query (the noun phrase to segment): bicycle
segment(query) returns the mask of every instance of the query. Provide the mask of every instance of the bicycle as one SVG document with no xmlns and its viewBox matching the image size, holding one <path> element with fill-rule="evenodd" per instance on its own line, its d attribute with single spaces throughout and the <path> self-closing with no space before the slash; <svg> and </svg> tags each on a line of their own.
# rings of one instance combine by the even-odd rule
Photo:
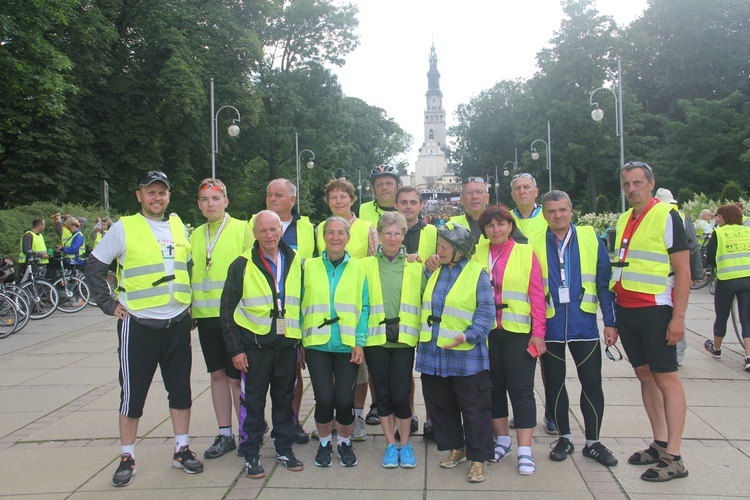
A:
<svg viewBox="0 0 750 500">
<path fill-rule="evenodd" d="M 714 279 L 713 270 L 707 263 L 706 249 L 707 245 L 703 243 L 700 247 L 701 258 L 702 262 L 703 272 L 702 278 L 695 283 L 697 284 L 691 284 L 691 290 L 697 290 L 709 285 L 709 290 L 712 294 L 715 292 L 711 291 L 713 285 L 712 283 Z"/>
<path fill-rule="evenodd" d="M 731 319 L 733 328 L 735 332 L 737 338 L 743 350 L 744 350 L 744 340 L 742 334 L 742 330 L 740 321 L 739 312 L 738 301 L 736 297 L 733 300 L 731 311 Z"/>
<path fill-rule="evenodd" d="M 43 319 L 54 313 L 58 306 L 59 302 L 59 296 L 56 289 L 52 283 L 41 278 L 37 275 L 46 271 L 39 266 L 40 258 L 38 254 L 34 252 L 28 252 L 27 259 L 27 266 L 25 271 L 18 283 L 20 287 L 24 290 L 29 299 L 30 312 L 29 317 L 32 319 Z"/>
<path fill-rule="evenodd" d="M 51 265 L 59 263 L 60 269 L 56 271 L 56 279 L 53 284 L 57 291 L 60 299 L 59 300 L 58 309 L 66 313 L 75 313 L 85 308 L 89 301 L 90 294 L 88 285 L 80 278 L 75 276 L 75 264 L 72 269 L 66 269 L 66 263 L 61 252 L 55 251 L 49 265 Z"/>
<path fill-rule="evenodd" d="M 12 260 L 6 257 L 0 265 L 0 294 L 12 301 L 12 305 L 16 311 L 16 318 L 13 330 L 6 334 L 4 330 L 0 335 L 0 338 L 4 338 L 23 329 L 30 319 L 29 312 L 29 304 L 27 295 L 23 290 L 12 283 L 15 278 L 15 271 Z M 4 320 L 7 326 L 8 319 Z"/>
</svg>

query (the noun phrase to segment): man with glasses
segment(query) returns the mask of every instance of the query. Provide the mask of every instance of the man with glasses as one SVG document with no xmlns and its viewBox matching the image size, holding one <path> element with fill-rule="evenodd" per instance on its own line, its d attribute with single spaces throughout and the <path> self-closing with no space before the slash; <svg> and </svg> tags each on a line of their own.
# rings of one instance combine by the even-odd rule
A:
<svg viewBox="0 0 750 500">
<path fill-rule="evenodd" d="M 511 182 L 511 196 L 517 207 L 511 211 L 516 220 L 518 227 L 522 230 L 524 234 L 530 237 L 535 233 L 545 231 L 547 227 L 547 223 L 542 215 L 542 207 L 535 202 L 538 195 L 538 187 L 535 179 L 530 173 L 522 173 L 514 176 Z"/>
<path fill-rule="evenodd" d="M 194 230 L 190 237 L 194 266 L 192 270 L 192 317 L 198 329 L 199 339 L 207 370 L 210 375 L 211 398 L 218 425 L 218 433 L 213 444 L 203 453 L 206 459 L 217 458 L 236 448 L 232 425 L 233 405 L 238 421 L 238 431 L 242 428 L 240 409 L 240 371 L 235 368 L 227 351 L 219 318 L 220 300 L 229 265 L 244 252 L 252 248 L 254 239 L 251 228 L 246 221 L 233 218 L 225 211 L 229 203 L 224 183 L 217 179 L 207 178 L 199 184 L 197 205 L 207 222 Z"/>
<path fill-rule="evenodd" d="M 135 195 L 140 205 L 140 213 L 122 217 L 110 229 L 86 262 L 85 275 L 92 294 L 103 313 L 118 317 L 120 399 L 119 424 L 122 455 L 111 483 L 119 488 L 129 485 L 136 472 L 134 451 L 139 422 L 153 377 L 158 365 L 168 394 L 170 414 L 175 435 L 175 443 L 172 465 L 190 474 L 203 472 L 203 465 L 189 448 L 189 429 L 192 401 L 190 381 L 192 360 L 189 307 L 191 303 L 190 278 L 188 272 L 191 250 L 186 228 L 176 213 L 164 218 L 171 197 L 169 180 L 162 171 L 149 171 L 140 180 Z M 117 302 L 110 296 L 106 282 L 108 268 L 115 259 L 121 271 L 120 292 Z"/>
<path fill-rule="evenodd" d="M 653 441 L 647 449 L 634 453 L 627 461 L 632 464 L 653 466 L 641 475 L 642 480 L 660 482 L 688 476 L 680 452 L 680 448 L 686 413 L 686 402 L 683 387 L 678 374 L 676 344 L 684 336 L 686 308 L 690 289 L 690 270 L 688 244 L 683 221 L 672 205 L 659 202 L 651 194 L 656 184 L 651 167 L 644 162 L 629 162 L 622 167 L 621 176 L 622 189 L 633 207 L 620 216 L 616 226 L 615 259 L 610 287 L 616 294 L 616 311 L 620 340 L 640 382 L 643 403 L 653 432 Z"/>
<path fill-rule="evenodd" d="M 560 435 L 549 455 L 552 461 L 564 461 L 574 450 L 569 419 L 569 400 L 566 385 L 566 344 L 573 358 L 581 386 L 580 407 L 584 418 L 586 442 L 582 454 L 606 466 L 616 466 L 619 460 L 598 440 L 604 409 L 604 396 L 602 388 L 602 357 L 597 317 L 597 302 L 603 314 L 605 346 L 610 347 L 618 338 L 614 309 L 614 295 L 609 289 L 611 266 L 606 248 L 591 226 L 576 226 L 572 224 L 572 202 L 566 192 L 554 190 L 542 197 L 543 216 L 548 228 L 531 236 L 530 243 L 542 267 L 542 274 L 548 299 L 546 329 L 546 351 L 542 356 L 542 366 L 545 376 L 546 407 L 550 408 Z"/>
</svg>

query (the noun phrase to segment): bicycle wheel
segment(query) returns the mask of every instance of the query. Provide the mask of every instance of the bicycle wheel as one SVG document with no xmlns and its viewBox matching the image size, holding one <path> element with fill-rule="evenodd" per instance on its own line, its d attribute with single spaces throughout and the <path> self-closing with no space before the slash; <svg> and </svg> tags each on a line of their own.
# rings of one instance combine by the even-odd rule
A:
<svg viewBox="0 0 750 500">
<path fill-rule="evenodd" d="M 54 313 L 58 306 L 59 298 L 56 288 L 49 282 L 42 280 L 37 280 L 32 282 L 30 281 L 23 284 L 22 286 L 29 296 L 30 300 L 29 304 L 30 308 L 30 318 L 36 320 L 45 318 Z"/>
<path fill-rule="evenodd" d="M 709 281 L 708 285 L 709 291 L 711 295 L 715 295 L 716 277 L 712 274 L 711 278 Z"/>
<path fill-rule="evenodd" d="M 66 313 L 75 313 L 86 307 L 89 300 L 89 289 L 85 282 L 78 278 L 72 277 L 65 277 L 56 280 L 53 284 L 58 293 L 59 299 L 58 309 Z"/>
<path fill-rule="evenodd" d="M 17 333 L 24 328 L 30 319 L 29 312 L 30 314 L 28 298 L 25 292 L 19 289 L 20 291 L 5 289 L 1 292 L 12 300 L 17 311 L 18 318 L 16 327 L 13 333 Z"/>
<path fill-rule="evenodd" d="M 12 334 L 16 329 L 18 321 L 16 308 L 12 300 L 7 297 L 7 296 L 0 294 L 0 339 L 5 338 Z"/>
<path fill-rule="evenodd" d="M 737 296 L 733 300 L 731 311 L 731 315 L 732 325 L 740 345 L 744 349 L 744 340 L 742 334 L 742 330 L 740 322 L 738 303 Z"/>
<path fill-rule="evenodd" d="M 712 278 L 712 274 L 710 268 L 703 268 L 703 275 L 701 280 L 699 280 L 694 286 L 691 281 L 691 290 L 697 290 L 702 288 L 708 285 Z"/>
</svg>

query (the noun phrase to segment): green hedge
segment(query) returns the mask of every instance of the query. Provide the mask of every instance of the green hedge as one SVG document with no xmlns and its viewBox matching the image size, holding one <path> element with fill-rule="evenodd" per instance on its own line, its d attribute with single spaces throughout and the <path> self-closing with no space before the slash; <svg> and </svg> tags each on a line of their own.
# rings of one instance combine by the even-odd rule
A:
<svg viewBox="0 0 750 500">
<path fill-rule="evenodd" d="M 96 224 L 96 219 L 105 216 L 104 210 L 100 207 L 95 205 L 90 206 L 67 204 L 60 206 L 47 202 L 37 202 L 30 205 L 21 206 L 10 209 L 0 210 L 0 256 L 9 256 L 17 263 L 22 235 L 31 228 L 32 220 L 38 217 L 44 217 L 46 224 L 43 234 L 48 248 L 52 248 L 59 244 L 59 239 L 53 228 L 54 221 L 50 216 L 55 213 L 68 214 L 78 218 L 83 217 L 88 219 L 86 223 L 81 230 L 89 243 L 89 234 Z M 116 220 L 115 214 L 110 213 L 110 219 Z"/>
</svg>

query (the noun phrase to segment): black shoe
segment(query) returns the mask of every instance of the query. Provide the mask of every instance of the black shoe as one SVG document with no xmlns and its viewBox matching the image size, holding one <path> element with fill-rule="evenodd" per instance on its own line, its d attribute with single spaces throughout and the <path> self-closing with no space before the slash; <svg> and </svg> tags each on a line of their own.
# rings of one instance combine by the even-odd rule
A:
<svg viewBox="0 0 750 500">
<path fill-rule="evenodd" d="M 338 446 L 338 453 L 340 460 L 340 464 L 344 467 L 352 467 L 357 465 L 358 463 L 356 456 L 351 445 L 345 443 Z"/>
<path fill-rule="evenodd" d="M 327 446 L 319 445 L 314 463 L 319 467 L 330 467 L 332 463 L 331 454 L 332 456 L 332 443 L 328 442 Z"/>
<path fill-rule="evenodd" d="M 418 432 L 419 428 L 419 422 L 417 417 L 413 416 L 411 421 L 410 428 L 410 432 L 411 434 L 415 434 Z"/>
<path fill-rule="evenodd" d="M 365 419 L 366 424 L 371 425 L 379 425 L 380 421 L 379 417 L 377 414 L 377 407 L 373 405 L 374 406 L 371 406 L 369 411 Z"/>
<path fill-rule="evenodd" d="M 229 436 L 219 434 L 221 435 L 216 436 L 215 440 L 212 446 L 207 449 L 204 453 L 204 458 L 209 459 L 214 459 L 222 456 L 228 452 L 236 449 L 236 446 L 233 435 Z"/>
<path fill-rule="evenodd" d="M 706 340 L 704 344 L 704 346 L 705 350 L 706 350 L 712 354 L 713 358 L 718 360 L 722 358 L 721 357 L 722 352 L 720 348 L 719 349 L 715 349 L 713 340 Z"/>
<path fill-rule="evenodd" d="M 260 463 L 258 455 L 253 455 L 247 460 L 245 462 L 244 472 L 246 476 L 252 479 L 259 479 L 265 477 L 265 471 Z"/>
<path fill-rule="evenodd" d="M 308 443 L 310 439 L 310 435 L 304 431 L 301 423 L 297 422 L 294 428 L 294 437 L 295 443 L 300 444 L 304 444 Z"/>
<path fill-rule="evenodd" d="M 582 450 L 582 454 L 586 457 L 591 458 L 603 465 L 609 467 L 614 466 L 618 464 L 618 459 L 613 455 L 611 451 L 599 442 L 596 442 L 591 447 L 585 446 Z"/>
<path fill-rule="evenodd" d="M 182 469 L 187 473 L 191 474 L 200 473 L 204 470 L 202 462 L 196 458 L 196 454 L 191 451 L 187 445 L 185 445 L 177 452 L 173 456 L 173 461 L 172 463 L 173 467 Z"/>
<path fill-rule="evenodd" d="M 423 439 L 433 440 L 433 442 L 435 438 L 433 428 L 431 424 L 424 423 L 423 428 Z"/>
<path fill-rule="evenodd" d="M 128 486 L 131 482 L 133 477 L 136 473 L 135 461 L 130 454 L 123 454 L 118 467 L 112 479 L 113 486 L 120 487 Z"/>
<path fill-rule="evenodd" d="M 302 471 L 304 468 L 303 463 L 298 459 L 296 457 L 293 452 L 290 450 L 282 455 L 277 454 L 276 457 L 277 462 L 285 467 L 291 471 Z"/>
<path fill-rule="evenodd" d="M 553 435 L 558 435 L 558 429 L 553 419 L 545 416 L 544 420 L 546 433 L 548 434 Z"/>
<path fill-rule="evenodd" d="M 566 459 L 568 455 L 574 451 L 574 446 L 571 441 L 564 437 L 560 437 L 550 446 L 553 448 L 549 455 L 551 460 L 556 461 L 562 461 Z"/>
</svg>

